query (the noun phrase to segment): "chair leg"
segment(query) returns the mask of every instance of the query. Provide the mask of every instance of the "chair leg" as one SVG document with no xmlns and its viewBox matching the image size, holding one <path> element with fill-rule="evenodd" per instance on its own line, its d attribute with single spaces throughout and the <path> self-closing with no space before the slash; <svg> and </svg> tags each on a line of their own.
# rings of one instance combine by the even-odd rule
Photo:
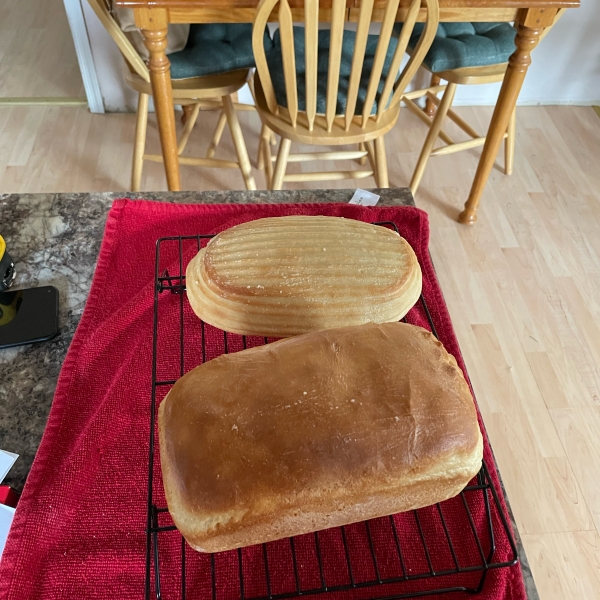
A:
<svg viewBox="0 0 600 600">
<path fill-rule="evenodd" d="M 266 187 L 270 189 L 273 177 L 273 164 L 271 158 L 270 140 L 272 133 L 264 124 L 261 133 L 259 164 L 259 168 L 261 161 L 265 171 Z"/>
<path fill-rule="evenodd" d="M 222 99 L 225 112 L 233 140 L 241 172 L 248 190 L 256 190 L 256 185 L 252 173 L 251 166 L 241 128 L 230 96 L 224 96 Z"/>
<path fill-rule="evenodd" d="M 257 168 L 262 171 L 265 167 L 265 159 L 263 151 L 263 146 L 266 133 L 266 126 L 262 123 L 260 135 L 258 152 L 257 161 Z"/>
<path fill-rule="evenodd" d="M 514 162 L 514 154 L 516 131 L 516 108 L 515 108 L 510 118 L 507 130 L 507 137 L 505 140 L 505 174 L 510 176 L 513 172 Z"/>
<path fill-rule="evenodd" d="M 131 191 L 139 191 L 140 189 L 145 147 L 147 127 L 149 94 L 139 93 L 138 102 L 134 148 L 132 166 L 131 187 Z"/>
<path fill-rule="evenodd" d="M 365 165 L 367 161 L 367 157 L 365 155 L 364 157 L 357 159 L 358 164 L 362 165 L 361 166 Z M 364 143 L 359 143 L 359 150 L 362 151 L 366 151 L 366 148 Z"/>
<path fill-rule="evenodd" d="M 184 151 L 192 131 L 194 127 L 198 117 L 200 109 L 200 104 L 196 103 L 195 105 L 192 105 L 192 111 L 189 113 L 185 123 L 181 137 L 178 143 L 178 155 L 181 155 Z"/>
<path fill-rule="evenodd" d="M 377 171 L 375 150 L 374 146 L 373 141 L 364 141 L 365 148 L 367 152 L 367 158 L 369 162 L 373 175 L 376 181 L 376 185 L 378 185 L 377 180 Z"/>
<path fill-rule="evenodd" d="M 381 188 L 388 188 L 389 186 L 387 164 L 384 137 L 383 135 L 375 139 L 374 143 L 375 145 L 376 164 L 377 172 L 377 185 Z"/>
<path fill-rule="evenodd" d="M 281 190 L 282 186 L 291 145 L 291 140 L 286 138 L 282 138 L 277 158 L 274 175 L 273 176 L 271 190 Z"/>
<path fill-rule="evenodd" d="M 182 106 L 182 110 L 181 123 L 185 126 L 194 109 L 195 105 L 191 104 L 187 104 L 189 105 L 184 105 Z"/>
<path fill-rule="evenodd" d="M 213 158 L 221 138 L 226 122 L 227 118 L 226 114 L 223 109 L 220 114 L 214 134 L 206 154 L 206 158 Z"/>
<path fill-rule="evenodd" d="M 440 103 L 420 154 L 410 185 L 411 191 L 415 195 L 422 179 L 425 168 L 442 127 L 444 120 L 453 100 L 457 86 L 453 83 L 449 83 L 443 95 Z"/>
<path fill-rule="evenodd" d="M 435 114 L 437 106 L 431 99 L 427 98 L 424 111 L 427 116 L 431 117 Z M 430 86 L 433 87 L 439 85 L 441 79 L 437 75 L 432 73 Z"/>
</svg>

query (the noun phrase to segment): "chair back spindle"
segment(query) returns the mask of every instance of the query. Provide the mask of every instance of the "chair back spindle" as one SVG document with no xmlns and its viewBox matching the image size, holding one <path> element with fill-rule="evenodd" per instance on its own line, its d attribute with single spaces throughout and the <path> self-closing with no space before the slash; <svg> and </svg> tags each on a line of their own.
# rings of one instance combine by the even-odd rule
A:
<svg viewBox="0 0 600 600">
<path fill-rule="evenodd" d="M 105 0 L 88 0 L 89 4 L 99 19 L 118 47 L 123 57 L 133 71 L 145 81 L 150 83 L 150 76 L 148 67 L 133 45 L 122 30 L 111 13 L 110 8 Z"/>
<path fill-rule="evenodd" d="M 357 125 L 364 130 L 371 122 L 380 122 L 386 111 L 398 106 L 408 83 L 417 71 L 434 39 L 439 21 L 438 0 L 410 0 L 406 9 L 403 4 L 404 22 L 399 34 L 395 36 L 397 16 L 400 8 L 400 0 L 387 0 L 382 18 L 380 10 L 375 10 L 374 0 L 361 0 L 356 33 L 345 31 L 344 26 L 349 14 L 346 0 L 332 0 L 330 10 L 320 12 L 319 0 L 304 0 L 304 106 L 299 91 L 296 63 L 303 54 L 297 54 L 298 28 L 294 31 L 292 12 L 288 0 L 260 0 L 255 17 L 253 32 L 253 45 L 258 75 L 268 109 L 273 115 L 282 114 L 274 82 L 274 73 L 263 44 L 263 35 L 270 16 L 275 14 L 278 22 L 287 114 L 291 125 L 296 128 L 299 122 L 299 112 L 305 113 L 300 122 L 311 132 L 319 129 L 331 133 L 335 127 L 347 132 Z M 323 68 L 323 60 L 319 60 L 320 41 L 319 20 L 320 13 L 330 15 L 329 43 L 326 76 L 318 71 Z M 417 21 L 425 13 L 425 24 L 416 47 L 404 68 L 399 70 Z M 342 75 L 346 36 L 354 43 L 349 71 Z M 375 50 L 365 63 L 367 48 L 373 48 L 375 43 L 369 33 L 372 24 L 380 21 L 380 29 Z M 319 81 L 319 75 L 326 80 L 326 89 Z M 344 88 L 340 90 L 343 77 Z"/>
<path fill-rule="evenodd" d="M 319 14 L 319 6 L 318 2 L 315 1 L 306 3 L 305 10 L 305 61 L 306 65 L 305 84 L 306 110 L 309 130 L 313 131 L 317 107 L 318 63 L 318 36 Z"/>
<path fill-rule="evenodd" d="M 348 88 L 346 109 L 345 116 L 345 129 L 348 131 L 354 116 L 363 66 L 365 53 L 371 22 L 374 0 L 363 0 L 360 9 L 354 51 Z"/>
<path fill-rule="evenodd" d="M 342 46 L 346 8 L 346 4 L 345 0 L 333 0 L 332 9 L 332 14 L 328 71 L 326 107 L 326 123 L 327 131 L 331 132 L 336 114 L 337 96 L 339 81 L 342 51 Z"/>
<path fill-rule="evenodd" d="M 363 106 L 362 119 L 363 128 L 365 126 L 371 113 L 373 103 L 380 84 L 385 60 L 387 55 L 400 0 L 388 0 L 385 11 L 372 68 L 365 101 Z M 413 3 L 421 1 L 419 0 L 413 0 Z"/>
<path fill-rule="evenodd" d="M 280 0 L 279 5 L 278 16 L 281 33 L 282 51 L 285 85 L 287 100 L 287 106 L 292 124 L 296 126 L 298 111 L 298 96 L 297 87 L 295 54 L 293 22 L 292 12 L 287 0 Z"/>
<path fill-rule="evenodd" d="M 420 4 L 420 0 L 413 0 L 409 8 L 401 31 L 399 36 L 389 72 L 386 79 L 378 107 L 377 117 L 377 121 L 380 121 L 385 108 L 390 101 L 390 94 L 399 87 L 402 86 L 402 94 L 406 86 L 412 77 L 412 75 L 407 79 L 402 72 L 399 79 L 396 79 L 395 74 L 399 72 L 401 63 L 403 58 L 406 53 L 407 47 L 419 14 Z M 405 70 L 409 68 L 408 64 Z M 395 85 L 398 80 L 398 86 Z M 402 83 L 404 79 L 405 83 Z"/>
</svg>

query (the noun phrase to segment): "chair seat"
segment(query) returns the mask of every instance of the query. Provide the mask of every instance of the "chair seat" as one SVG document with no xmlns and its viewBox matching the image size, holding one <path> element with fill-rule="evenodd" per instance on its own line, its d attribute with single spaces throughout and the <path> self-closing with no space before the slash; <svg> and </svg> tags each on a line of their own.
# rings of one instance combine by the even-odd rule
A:
<svg viewBox="0 0 600 600">
<path fill-rule="evenodd" d="M 440 23 L 433 43 L 424 60 L 425 66 L 434 73 L 461 68 L 483 66 L 506 63 L 516 48 L 514 41 L 517 32 L 510 23 L 493 23 L 463 22 L 461 23 Z M 423 26 L 417 23 L 409 44 L 409 48 L 414 49 Z"/>
<path fill-rule="evenodd" d="M 232 94 L 240 90 L 249 80 L 253 72 L 248 68 L 216 74 L 176 80 L 172 80 L 172 95 L 174 101 L 188 99 L 203 99 L 220 97 Z M 138 92 L 151 95 L 152 91 L 151 82 L 128 70 L 125 73 L 125 78 L 128 85 Z"/>
<path fill-rule="evenodd" d="M 344 114 L 346 109 L 348 89 L 356 37 L 356 32 L 345 30 L 343 36 L 341 61 L 336 110 L 336 115 Z M 330 30 L 319 30 L 318 35 L 317 94 L 317 114 L 325 114 L 326 106 L 330 37 Z M 280 106 L 287 107 L 287 102 L 279 28 L 273 36 L 273 48 L 267 55 L 267 59 L 277 102 Z M 294 36 L 295 58 L 297 77 L 298 106 L 300 111 L 306 111 L 306 92 L 305 75 L 306 71 L 305 52 L 305 28 L 294 26 Z M 355 114 L 362 114 L 368 86 L 379 36 L 369 34 L 356 105 Z M 397 42 L 397 38 L 391 38 L 385 61 L 381 80 L 371 114 L 376 113 L 380 95 L 390 68 Z"/>
<path fill-rule="evenodd" d="M 252 24 L 243 24 L 232 23 L 228 24 L 192 24 L 186 48 L 169 55 L 172 79 L 182 79 L 200 77 L 242 69 L 253 68 L 255 64 L 252 46 Z M 265 44 L 268 49 L 272 43 L 269 37 L 265 34 Z"/>
<path fill-rule="evenodd" d="M 365 127 L 362 126 L 362 120 L 361 116 L 355 116 L 351 122 L 348 130 L 345 129 L 345 120 L 343 116 L 336 117 L 331 131 L 328 131 L 325 117 L 321 115 L 316 116 L 313 128 L 310 128 L 306 112 L 299 112 L 296 125 L 293 125 L 287 108 L 281 107 L 277 114 L 272 114 L 267 105 L 260 79 L 257 74 L 254 81 L 255 85 L 256 107 L 264 124 L 278 135 L 291 140 L 311 145 L 343 145 L 359 143 L 372 140 L 385 134 L 393 128 L 398 119 L 400 108 L 400 102 L 385 112 L 380 120 L 369 119 Z"/>
</svg>

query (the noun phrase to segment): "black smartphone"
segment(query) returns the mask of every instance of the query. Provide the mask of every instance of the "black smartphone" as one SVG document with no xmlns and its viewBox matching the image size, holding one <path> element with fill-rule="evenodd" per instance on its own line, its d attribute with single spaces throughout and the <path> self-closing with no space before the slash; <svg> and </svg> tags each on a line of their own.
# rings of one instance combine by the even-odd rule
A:
<svg viewBox="0 0 600 600">
<path fill-rule="evenodd" d="M 9 347 L 49 340 L 58 333 L 58 318 L 59 296 L 58 289 L 53 286 L 42 286 L 42 287 L 5 291 L 0 292 L 0 348 Z"/>
</svg>

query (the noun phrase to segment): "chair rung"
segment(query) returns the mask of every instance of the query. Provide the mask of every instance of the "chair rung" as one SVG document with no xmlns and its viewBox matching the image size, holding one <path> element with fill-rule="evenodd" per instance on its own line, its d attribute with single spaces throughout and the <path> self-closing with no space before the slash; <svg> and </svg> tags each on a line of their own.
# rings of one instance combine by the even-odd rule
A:
<svg viewBox="0 0 600 600">
<path fill-rule="evenodd" d="M 406 107 L 430 127 L 433 122 L 433 118 L 428 116 L 416 103 L 409 99 L 405 98 L 405 103 Z M 445 131 L 441 130 L 439 136 L 445 143 L 449 145 L 454 143 L 453 139 L 448 135 Z"/>
<path fill-rule="evenodd" d="M 420 98 L 430 93 L 435 94 L 441 92 L 445 90 L 447 86 L 445 83 L 440 85 L 434 86 L 424 89 L 412 91 L 407 93 L 403 95 L 403 99 L 407 99 L 412 100 Z"/>
<path fill-rule="evenodd" d="M 445 155 L 477 147 L 484 145 L 486 137 L 479 137 L 474 139 L 456 143 L 438 148 L 431 152 L 431 156 Z M 504 136 L 505 140 L 507 138 L 507 134 L 505 132 Z"/>
<path fill-rule="evenodd" d="M 209 167 L 218 168 L 239 168 L 239 164 L 237 162 L 211 158 L 182 157 L 180 156 L 178 160 L 180 165 L 188 165 Z M 157 162 L 163 162 L 163 157 L 160 155 L 146 154 L 142 159 Z"/>
<path fill-rule="evenodd" d="M 368 153 L 365 151 L 334 151 L 330 152 L 300 153 L 294 154 L 290 154 L 288 158 L 288 162 L 302 162 L 314 160 L 351 160 L 366 157 Z M 272 161 L 276 162 L 276 156 L 272 156 Z"/>
<path fill-rule="evenodd" d="M 460 117 L 451 109 L 447 112 L 447 117 L 450 119 L 459 127 L 466 133 L 473 138 L 477 139 L 482 136 L 476 131 L 465 121 Z"/>
<path fill-rule="evenodd" d="M 237 162 L 219 159 L 209 158 L 183 157 L 179 157 L 179 163 L 185 165 L 190 165 L 211 167 L 218 168 L 232 168 L 237 169 L 241 167 Z"/>
<path fill-rule="evenodd" d="M 174 104 L 183 106 L 186 105 L 200 105 L 201 110 L 208 110 L 223 109 L 223 104 L 221 100 L 207 100 L 185 99 L 175 99 Z M 234 108 L 239 111 L 256 111 L 256 107 L 253 105 L 237 102 L 233 102 Z"/>
<path fill-rule="evenodd" d="M 373 171 L 336 171 L 332 172 L 316 172 L 292 174 L 285 175 L 283 179 L 284 182 L 303 182 L 310 181 L 331 180 L 358 179 L 373 176 Z"/>
</svg>

